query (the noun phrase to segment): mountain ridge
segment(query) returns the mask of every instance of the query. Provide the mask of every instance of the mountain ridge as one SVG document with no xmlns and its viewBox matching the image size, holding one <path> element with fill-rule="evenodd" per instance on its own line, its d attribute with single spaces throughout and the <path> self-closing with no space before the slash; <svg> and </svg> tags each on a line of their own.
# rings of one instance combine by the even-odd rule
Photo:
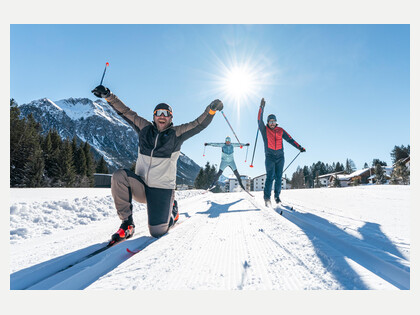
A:
<svg viewBox="0 0 420 315">
<path fill-rule="evenodd" d="M 43 130 L 43 134 L 47 133 L 50 129 L 55 129 L 62 138 L 72 139 L 74 136 L 79 141 L 88 142 L 92 148 L 95 158 L 98 159 L 103 156 L 108 165 L 111 173 L 120 168 L 130 168 L 137 158 L 138 148 L 138 135 L 121 116 L 116 113 L 108 103 L 100 99 L 93 101 L 87 98 L 71 98 L 54 101 L 47 98 L 43 98 L 19 105 L 21 116 L 25 117 L 32 113 L 35 120 L 41 124 Z M 182 152 L 178 160 L 177 177 L 177 183 L 192 185 L 201 167 Z"/>
</svg>

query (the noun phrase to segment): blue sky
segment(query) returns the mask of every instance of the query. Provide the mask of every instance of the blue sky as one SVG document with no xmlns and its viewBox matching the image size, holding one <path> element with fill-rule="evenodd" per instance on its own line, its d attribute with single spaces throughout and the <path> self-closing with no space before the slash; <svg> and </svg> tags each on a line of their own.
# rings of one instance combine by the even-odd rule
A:
<svg viewBox="0 0 420 315">
<path fill-rule="evenodd" d="M 103 83 L 140 115 L 151 120 L 153 107 L 162 101 L 170 104 L 174 111 L 174 125 L 194 120 L 213 99 L 218 98 L 224 102 L 224 111 L 240 141 L 251 143 L 246 164 L 246 149 L 235 149 L 235 159 L 239 172 L 253 177 L 265 173 L 263 145 L 259 135 L 253 168 L 249 168 L 257 130 L 257 112 L 262 96 L 266 99 L 265 117 L 271 113 L 276 114 L 279 124 L 308 151 L 300 155 L 286 172 L 289 179 L 298 166 L 310 165 L 319 161 L 331 164 L 335 162 L 345 163 L 347 158 L 353 159 L 358 169 L 375 158 L 391 163 L 390 153 L 394 145 L 410 145 L 410 25 L 10 25 L 10 96 L 20 104 L 46 97 L 54 101 L 71 97 L 95 98 L 89 91 L 99 84 L 106 61 L 110 63 Z M 209 127 L 183 144 L 182 151 L 200 165 L 209 162 L 220 165 L 220 149 L 207 147 L 203 158 L 204 142 L 223 142 L 226 136 L 235 137 L 222 115 L 218 113 Z M 285 141 L 286 166 L 299 152 Z M 226 169 L 224 175 L 230 175 L 231 171 Z"/>
</svg>

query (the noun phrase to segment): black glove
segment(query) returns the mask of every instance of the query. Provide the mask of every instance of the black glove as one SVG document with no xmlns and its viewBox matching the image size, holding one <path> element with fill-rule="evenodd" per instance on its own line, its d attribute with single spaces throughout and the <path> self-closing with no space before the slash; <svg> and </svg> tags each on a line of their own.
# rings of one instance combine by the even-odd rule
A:
<svg viewBox="0 0 420 315">
<path fill-rule="evenodd" d="M 266 107 L 265 106 L 265 101 L 263 97 L 260 104 L 261 109 L 262 108 Z"/>
<path fill-rule="evenodd" d="M 96 97 L 103 98 L 105 98 L 109 96 L 110 94 L 110 90 L 102 85 L 100 85 L 91 91 Z"/>
<path fill-rule="evenodd" d="M 205 146 L 209 145 L 207 144 L 209 143 L 204 143 Z"/>
<path fill-rule="evenodd" d="M 303 147 L 301 147 L 300 150 L 300 152 L 306 152 L 306 149 Z"/>
<path fill-rule="evenodd" d="M 251 144 L 249 143 L 248 143 L 244 146 L 249 146 Z"/>
<path fill-rule="evenodd" d="M 223 110 L 223 104 L 221 100 L 217 99 L 215 100 L 210 104 L 210 108 L 214 111 L 219 111 Z"/>
</svg>

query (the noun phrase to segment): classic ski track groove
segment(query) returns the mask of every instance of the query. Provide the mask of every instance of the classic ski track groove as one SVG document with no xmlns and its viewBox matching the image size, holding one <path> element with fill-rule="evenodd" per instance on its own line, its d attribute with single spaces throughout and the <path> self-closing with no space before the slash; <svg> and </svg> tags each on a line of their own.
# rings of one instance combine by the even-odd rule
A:
<svg viewBox="0 0 420 315">
<path fill-rule="evenodd" d="M 81 260 L 81 256 L 75 256 L 76 264 L 63 270 L 59 260 L 51 259 L 51 274 L 30 285 L 28 289 L 99 289 L 102 281 L 111 281 L 112 287 L 124 289 L 149 288 L 169 290 L 174 289 L 205 289 L 209 287 L 234 290 L 261 289 L 342 289 L 339 281 L 323 267 L 312 269 L 308 266 L 320 265 L 313 262 L 320 259 L 314 254 L 299 255 L 301 246 L 312 247 L 310 237 L 315 237 L 329 248 L 329 252 L 340 251 L 343 256 L 357 257 L 353 262 L 363 267 L 368 275 L 372 274 L 401 289 L 410 289 L 410 272 L 385 261 L 388 253 L 374 246 L 360 242 L 357 246 L 329 230 L 327 226 L 304 216 L 305 212 L 293 205 L 297 213 L 283 207 L 283 216 L 279 216 L 276 209 L 267 208 L 245 192 L 241 192 L 241 200 L 235 195 L 201 194 L 181 201 L 180 219 L 175 228 L 158 240 L 162 245 L 153 249 L 154 238 L 143 236 L 146 231 L 140 230 L 140 235 L 87 259 Z M 122 263 L 137 276 L 137 281 L 122 283 L 113 282 L 113 274 L 122 273 L 118 267 Z M 167 277 L 154 278 L 147 273 L 147 268 L 154 268 L 162 272 L 152 272 L 153 275 L 165 273 Z M 126 246 L 132 249 L 145 248 L 135 256 L 125 251 Z M 225 220 L 226 215 L 235 216 L 239 223 L 232 225 L 229 220 Z M 157 264 L 157 259 L 167 260 L 171 261 L 172 265 Z M 263 222 L 274 220 L 278 222 L 277 227 Z M 384 253 L 380 256 L 371 254 L 372 251 Z M 246 203 L 242 206 L 235 210 L 237 203 Z M 226 209 L 230 201 L 234 206 Z M 253 207 L 244 207 L 247 203 Z M 324 251 L 321 247 L 316 251 Z M 178 236 L 182 236 L 181 243 Z"/>
<path fill-rule="evenodd" d="M 326 246 L 333 247 L 350 258 L 357 256 L 357 260 L 354 262 L 365 268 L 370 272 L 380 277 L 384 280 L 397 287 L 400 289 L 410 289 L 410 272 L 398 267 L 379 257 L 379 255 L 385 257 L 391 255 L 385 251 L 370 244 L 363 243 L 363 241 L 358 241 L 359 246 L 355 246 L 353 242 L 347 241 L 344 237 L 338 236 L 326 226 L 322 223 L 312 221 L 311 219 L 298 217 L 299 215 L 307 212 L 302 211 L 294 205 L 294 211 L 292 211 L 287 207 L 272 208 L 278 214 L 281 208 L 283 212 L 282 216 L 298 226 L 305 226 L 309 230 L 311 230 L 316 237 L 326 244 Z M 329 244 L 328 240 L 334 239 L 334 244 Z M 372 254 L 373 251 L 376 255 Z"/>
<path fill-rule="evenodd" d="M 54 266 L 49 265 L 43 268 L 42 271 L 48 268 L 48 273 L 44 274 L 44 276 L 38 278 L 37 281 L 22 287 L 19 289 L 27 290 L 50 289 L 63 289 L 59 283 L 66 283 L 66 280 L 77 276 L 77 274 L 82 273 L 87 269 L 96 264 L 96 259 L 107 254 L 105 253 L 118 247 L 122 261 L 127 260 L 134 255 L 130 253 L 123 253 L 122 249 L 127 248 L 127 241 L 134 241 L 138 240 L 143 236 L 139 235 L 135 235 L 134 237 L 115 245 L 96 254 L 93 254 L 107 244 L 107 242 L 102 243 L 92 247 L 91 251 L 87 251 L 83 256 L 74 256 L 73 259 L 68 260 L 61 257 L 57 257 L 57 261 Z M 137 249 L 145 246 L 147 247 L 158 239 L 147 240 L 147 239 L 134 246 L 132 249 Z M 83 288 L 91 283 L 80 283 L 80 287 L 72 289 L 75 289 Z M 195 196 L 186 200 L 187 203 L 193 202 L 196 198 Z M 176 226 L 181 225 L 188 217 L 177 222 Z M 97 274 L 98 278 L 102 272 L 100 270 Z M 73 253 L 70 253 L 62 257 L 67 257 Z M 67 261 L 63 264 L 61 261 Z M 24 277 L 25 272 L 23 272 Z M 91 276 L 90 278 L 95 278 Z"/>
</svg>

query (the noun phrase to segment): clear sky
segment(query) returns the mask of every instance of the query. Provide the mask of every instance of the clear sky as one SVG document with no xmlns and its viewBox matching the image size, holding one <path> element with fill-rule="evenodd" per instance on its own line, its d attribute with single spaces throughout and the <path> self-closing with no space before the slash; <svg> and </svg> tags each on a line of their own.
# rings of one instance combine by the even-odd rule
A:
<svg viewBox="0 0 420 315">
<path fill-rule="evenodd" d="M 261 97 L 266 98 L 265 118 L 272 113 L 277 116 L 278 124 L 308 151 L 300 155 L 286 172 L 289 179 L 298 166 L 310 165 L 319 161 L 331 164 L 335 162 L 345 163 L 347 158 L 351 158 L 359 169 L 376 158 L 391 164 L 390 154 L 395 145 L 410 145 L 410 25 L 29 25 L 10 25 L 10 96 L 20 104 L 46 97 L 54 101 L 72 97 L 97 98 L 89 92 L 99 84 L 106 62 L 110 63 L 103 82 L 132 109 L 151 121 L 154 105 L 164 101 L 173 107 L 175 125 L 191 121 L 201 114 L 211 101 L 219 97 L 224 103 L 224 112 L 241 142 L 250 143 L 246 164 L 246 149 L 235 149 L 235 160 L 240 173 L 254 177 L 265 173 L 263 143 L 259 134 L 253 168 L 249 168 L 257 132 L 257 114 Z M 184 143 L 181 150 L 201 166 L 208 162 L 219 165 L 221 153 L 219 148 L 207 147 L 203 157 L 204 142 L 223 142 L 226 136 L 236 139 L 221 113 L 217 113 L 211 125 L 199 134 Z M 300 152 L 285 141 L 286 165 Z M 223 175 L 231 175 L 228 168 Z"/>
</svg>

